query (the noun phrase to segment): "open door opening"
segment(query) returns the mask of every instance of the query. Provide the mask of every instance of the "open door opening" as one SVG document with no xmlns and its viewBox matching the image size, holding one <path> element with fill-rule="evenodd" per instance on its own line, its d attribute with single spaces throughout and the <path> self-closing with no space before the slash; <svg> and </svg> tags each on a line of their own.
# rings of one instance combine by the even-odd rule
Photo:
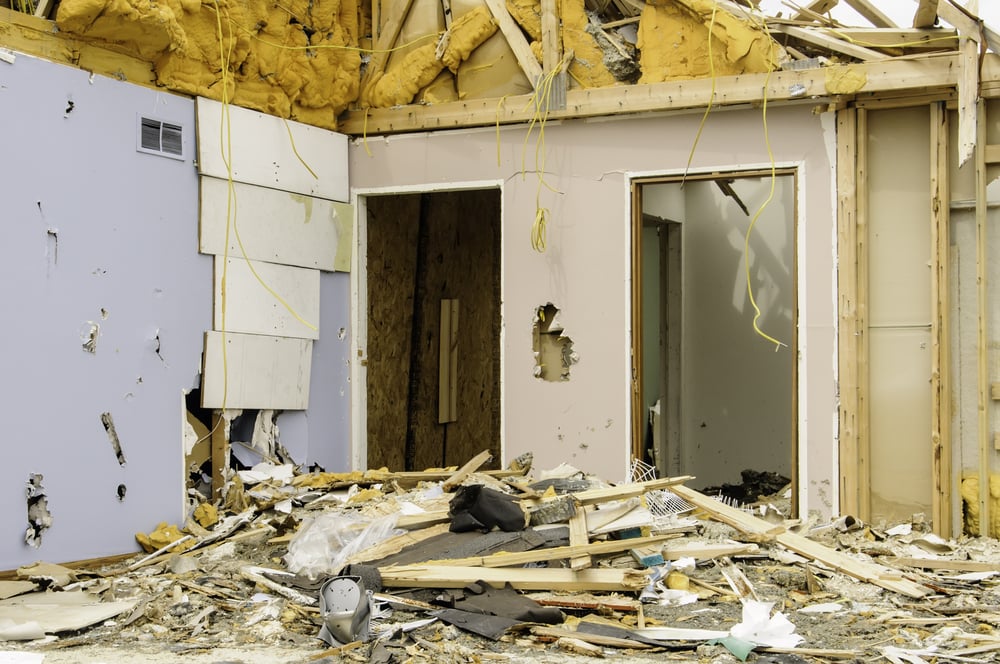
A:
<svg viewBox="0 0 1000 664">
<path fill-rule="evenodd" d="M 367 467 L 408 471 L 462 464 L 486 448 L 492 452 L 495 465 L 500 461 L 500 191 L 489 189 L 376 196 L 366 197 L 366 227 L 367 355 L 366 379 Z"/>
<path fill-rule="evenodd" d="M 796 330 L 795 171 L 778 171 L 773 178 L 769 172 L 717 174 L 644 180 L 633 182 L 633 455 L 657 467 L 660 476 L 694 474 L 697 486 L 714 493 L 721 486 L 739 499 L 738 488 L 747 484 L 746 470 L 794 480 L 796 465 Z"/>
</svg>

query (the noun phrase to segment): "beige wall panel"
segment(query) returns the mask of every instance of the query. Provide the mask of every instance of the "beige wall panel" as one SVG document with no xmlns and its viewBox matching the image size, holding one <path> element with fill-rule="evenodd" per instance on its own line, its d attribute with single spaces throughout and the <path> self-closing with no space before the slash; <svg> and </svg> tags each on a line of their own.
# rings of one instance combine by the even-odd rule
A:
<svg viewBox="0 0 1000 664">
<path fill-rule="evenodd" d="M 231 105 L 227 105 L 228 119 L 223 115 L 223 104 L 199 96 L 197 100 L 198 143 L 198 167 L 201 174 L 224 179 L 231 177 L 235 181 L 344 202 L 348 202 L 347 137 L 342 134 Z M 232 151 L 223 149 L 228 144 Z"/>
<path fill-rule="evenodd" d="M 255 261 L 249 262 L 241 258 L 229 258 L 226 273 L 226 291 L 223 299 L 222 286 L 223 267 L 226 261 L 218 255 L 215 259 L 214 299 L 214 314 L 213 325 L 216 330 L 313 339 L 319 339 L 320 289 L 320 271 L 316 270 Z M 222 319 L 224 300 L 226 307 L 224 327 Z M 285 301 L 289 306 L 282 303 L 275 294 Z"/>
<path fill-rule="evenodd" d="M 356 192 L 457 188 L 465 183 L 502 183 L 502 298 L 503 344 L 502 385 L 504 463 L 525 451 L 534 451 L 536 467 L 547 468 L 566 462 L 613 480 L 625 479 L 629 462 L 630 288 L 630 175 L 682 173 L 702 116 L 694 114 L 665 117 L 631 117 L 605 121 L 571 121 L 545 126 L 545 187 L 534 174 L 537 130 L 526 140 L 524 127 L 496 127 L 387 137 L 367 141 L 368 152 L 360 139 L 350 145 L 351 182 Z M 800 345 L 800 445 L 809 452 L 800 467 L 805 508 L 830 513 L 836 499 L 836 315 L 834 250 L 836 205 L 832 190 L 836 139 L 833 114 L 815 114 L 806 106 L 768 109 L 768 125 L 782 129 L 770 135 L 778 164 L 801 164 L 799 248 L 803 258 L 799 267 Z M 693 155 L 692 169 L 704 171 L 769 165 L 770 161 L 763 139 L 760 111 L 731 110 L 711 117 Z M 568 382 L 539 381 L 533 374 L 532 323 L 537 306 L 554 303 L 579 359 Z M 536 218 L 536 201 L 549 210 L 547 252 L 535 253 L 530 244 L 531 221 Z"/>
<path fill-rule="evenodd" d="M 930 284 L 930 259 L 931 251 L 929 182 L 930 178 L 930 148 L 929 109 L 922 107 L 914 109 L 895 109 L 869 112 L 869 241 L 870 253 L 869 276 L 869 322 L 870 326 L 929 324 L 931 307 Z"/>
<path fill-rule="evenodd" d="M 225 353 L 223 348 L 221 332 L 210 331 L 205 334 L 204 362 L 202 388 L 202 407 L 207 408 L 246 408 L 288 410 L 305 410 L 308 406 L 312 348 L 312 340 L 232 333 L 225 333 Z"/>
<path fill-rule="evenodd" d="M 353 224 L 353 207 L 347 204 L 243 183 L 233 183 L 233 198 L 230 202 L 228 180 L 202 176 L 200 186 L 200 235 L 199 250 L 203 253 L 221 255 L 226 253 L 226 237 L 227 215 L 230 222 L 228 256 L 331 271 L 344 268 L 338 265 L 337 256 L 344 244 L 349 254 Z"/>
<path fill-rule="evenodd" d="M 932 483 L 930 444 L 931 410 L 931 394 L 929 388 L 930 364 L 930 328 L 922 329 L 870 329 L 871 399 L 873 405 L 871 423 L 871 504 L 874 517 L 880 519 L 908 521 L 913 514 L 920 512 L 930 515 Z"/>
</svg>

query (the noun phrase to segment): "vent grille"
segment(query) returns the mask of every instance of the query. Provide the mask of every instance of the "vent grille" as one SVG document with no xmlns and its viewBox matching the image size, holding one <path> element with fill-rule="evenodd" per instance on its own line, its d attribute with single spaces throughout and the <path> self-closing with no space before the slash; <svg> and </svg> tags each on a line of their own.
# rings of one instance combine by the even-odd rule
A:
<svg viewBox="0 0 1000 664">
<path fill-rule="evenodd" d="M 139 124 L 139 151 L 159 154 L 175 158 L 183 158 L 183 130 L 182 126 L 165 122 L 151 118 L 141 117 Z"/>
</svg>

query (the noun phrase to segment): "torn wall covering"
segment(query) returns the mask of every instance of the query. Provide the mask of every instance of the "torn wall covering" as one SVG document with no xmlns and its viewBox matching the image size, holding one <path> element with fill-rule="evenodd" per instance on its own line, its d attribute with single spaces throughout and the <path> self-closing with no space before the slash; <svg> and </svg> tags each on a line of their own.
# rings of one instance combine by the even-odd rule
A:
<svg viewBox="0 0 1000 664">
<path fill-rule="evenodd" d="M 326 128 L 336 128 L 336 116 L 357 97 L 360 56 L 358 49 L 358 8 L 356 0 L 324 0 L 320 2 L 297 0 L 279 4 L 259 2 L 218 2 L 202 4 L 196 0 L 167 0 L 158 3 L 145 0 L 62 0 L 55 19 L 60 31 L 116 44 L 116 48 L 152 61 L 158 84 L 175 91 L 221 100 L 224 79 L 231 103 Z"/>
</svg>

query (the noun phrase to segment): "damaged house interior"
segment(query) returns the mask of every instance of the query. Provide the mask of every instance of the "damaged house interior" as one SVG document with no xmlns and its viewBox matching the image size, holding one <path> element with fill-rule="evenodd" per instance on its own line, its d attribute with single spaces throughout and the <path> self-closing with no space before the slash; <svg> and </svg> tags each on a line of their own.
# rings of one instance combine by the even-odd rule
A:
<svg viewBox="0 0 1000 664">
<path fill-rule="evenodd" d="M 995 662 L 1000 644 L 1000 6 L 970 0 L 0 0 L 0 209 L 4 223 L 0 372 L 7 378 L 7 458 L 0 468 L 0 662 L 126 662 L 564 662 L 586 657 L 719 662 Z"/>
</svg>

